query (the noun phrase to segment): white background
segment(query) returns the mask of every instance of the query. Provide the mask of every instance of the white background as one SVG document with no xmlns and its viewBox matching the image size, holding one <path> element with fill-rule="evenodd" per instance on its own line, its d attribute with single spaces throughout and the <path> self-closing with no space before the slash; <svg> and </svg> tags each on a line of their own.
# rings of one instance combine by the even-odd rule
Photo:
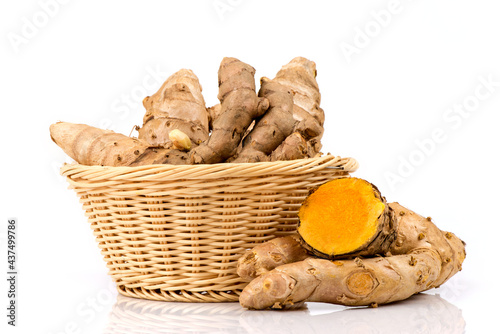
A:
<svg viewBox="0 0 500 334">
<path fill-rule="evenodd" d="M 201 81 L 208 106 L 217 103 L 217 69 L 223 56 L 234 56 L 257 68 L 256 77 L 272 76 L 295 55 L 315 60 L 326 119 L 323 152 L 357 158 L 361 167 L 354 175 L 375 182 L 389 201 L 397 201 L 426 216 L 431 216 L 441 229 L 453 231 L 467 242 L 467 257 L 462 271 L 437 291 L 430 291 L 431 299 L 416 297 L 406 302 L 376 309 L 350 311 L 343 307 L 311 303 L 308 310 L 297 312 L 246 312 L 234 304 L 217 305 L 159 304 L 160 321 L 149 323 L 150 328 L 191 328 L 191 332 L 266 333 L 350 332 L 462 333 L 498 332 L 498 275 L 499 196 L 500 50 L 500 7 L 495 1 L 432 1 L 428 0 L 372 1 L 261 1 L 239 0 L 175 1 L 3 1 L 0 10 L 2 56 L 0 61 L 2 182 L 1 187 L 1 268 L 6 268 L 6 224 L 9 217 L 18 217 L 18 327 L 6 326 L 7 284 L 3 278 L 0 285 L 1 326 L 11 333 L 97 333 L 133 319 L 135 311 L 120 314 L 124 301 L 117 296 L 76 196 L 57 171 L 68 158 L 49 138 L 49 125 L 60 120 L 110 128 L 128 135 L 135 124 L 141 124 L 143 113 L 142 98 L 155 92 L 167 76 L 181 68 L 191 68 Z M 151 304 L 138 305 L 147 319 Z M 141 325 L 139 320 L 128 324 L 129 329 Z"/>
</svg>

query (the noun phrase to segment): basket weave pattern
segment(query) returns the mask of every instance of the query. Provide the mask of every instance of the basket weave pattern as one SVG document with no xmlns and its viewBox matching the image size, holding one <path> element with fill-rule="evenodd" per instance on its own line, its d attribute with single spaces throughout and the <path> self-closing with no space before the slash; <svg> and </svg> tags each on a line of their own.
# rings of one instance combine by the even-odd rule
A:
<svg viewBox="0 0 500 334">
<path fill-rule="evenodd" d="M 318 158 L 268 163 L 195 165 L 186 166 L 158 165 L 135 167 L 109 167 L 69 164 L 62 167 L 61 172 L 79 196 L 109 271 L 121 294 L 132 297 L 166 301 L 209 302 L 237 301 L 241 291 L 247 283 L 242 281 L 236 273 L 236 262 L 244 251 L 256 244 L 294 232 L 297 222 L 297 211 L 310 189 L 334 178 L 345 177 L 357 169 L 357 162 L 350 158 L 341 158 L 328 155 Z"/>
</svg>

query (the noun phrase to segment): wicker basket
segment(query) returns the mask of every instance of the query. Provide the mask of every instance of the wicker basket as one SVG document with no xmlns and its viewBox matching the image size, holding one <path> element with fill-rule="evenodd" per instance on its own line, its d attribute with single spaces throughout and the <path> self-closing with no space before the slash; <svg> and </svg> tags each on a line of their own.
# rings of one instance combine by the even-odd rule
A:
<svg viewBox="0 0 500 334">
<path fill-rule="evenodd" d="M 155 300 L 193 302 L 214 302 L 237 301 L 241 291 L 247 283 L 241 280 L 235 271 L 237 261 L 244 251 L 256 244 L 294 231 L 297 223 L 297 210 L 310 189 L 334 178 L 345 177 L 357 169 L 357 162 L 350 158 L 341 158 L 327 155 L 319 158 L 267 163 L 196 165 L 181 166 L 169 165 L 155 165 L 136 167 L 109 167 L 68 164 L 62 167 L 61 172 L 79 196 L 111 275 L 118 287 L 118 291 L 125 296 Z"/>
</svg>

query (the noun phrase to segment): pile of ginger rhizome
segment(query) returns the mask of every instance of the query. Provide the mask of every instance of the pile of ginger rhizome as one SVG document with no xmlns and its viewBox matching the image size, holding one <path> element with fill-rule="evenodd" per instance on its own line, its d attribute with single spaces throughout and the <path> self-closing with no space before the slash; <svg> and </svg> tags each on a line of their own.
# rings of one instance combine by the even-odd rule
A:
<svg viewBox="0 0 500 334">
<path fill-rule="evenodd" d="M 240 305 L 250 309 L 287 309 L 299 306 L 308 301 L 333 303 L 349 306 L 375 306 L 405 299 L 417 293 L 440 286 L 460 270 L 465 257 L 465 244 L 451 232 L 441 231 L 432 221 L 396 203 L 387 203 L 376 187 L 365 180 L 350 177 L 332 180 L 311 191 L 298 212 L 299 223 L 296 234 L 274 239 L 250 249 L 239 259 L 237 271 L 241 278 L 250 281 L 240 295 Z M 227 162 L 246 163 L 301 159 L 320 155 L 324 118 L 316 76 L 315 62 L 299 57 L 283 66 L 273 79 L 262 78 L 257 94 L 253 67 L 234 58 L 223 58 L 218 73 L 220 104 L 206 109 L 200 83 L 192 71 L 183 69 L 171 75 L 156 93 L 144 99 L 145 114 L 142 127 L 137 127 L 139 135 L 135 138 L 85 125 L 61 122 L 51 125 L 51 139 L 79 164 L 110 166 L 139 166 L 153 164 L 210 164 Z"/>
<path fill-rule="evenodd" d="M 50 126 L 51 139 L 58 145 L 75 161 L 84 165 L 121 166 L 140 166 L 154 164 L 210 164 L 228 162 L 239 163 L 290 160 L 320 156 L 321 140 L 323 133 L 324 113 L 320 106 L 320 95 L 316 77 L 316 66 L 314 62 L 301 57 L 295 58 L 281 68 L 273 79 L 263 77 L 260 81 L 260 89 L 256 93 L 255 68 L 235 58 L 226 57 L 221 62 L 218 73 L 219 90 L 218 95 L 220 103 L 207 109 L 202 93 L 202 88 L 196 75 L 190 70 L 182 69 L 170 76 L 155 94 L 144 99 L 143 104 L 146 110 L 142 127 L 137 126 L 138 138 L 132 137 L 82 124 L 59 122 Z"/>
</svg>

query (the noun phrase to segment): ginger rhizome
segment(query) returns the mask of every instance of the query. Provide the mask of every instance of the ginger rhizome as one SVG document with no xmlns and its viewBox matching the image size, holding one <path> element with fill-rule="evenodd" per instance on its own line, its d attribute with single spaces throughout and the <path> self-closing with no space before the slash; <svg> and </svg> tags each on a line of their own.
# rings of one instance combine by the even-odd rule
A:
<svg viewBox="0 0 500 334">
<path fill-rule="evenodd" d="M 249 281 L 256 277 L 266 273 L 271 270 L 281 265 L 303 260 L 310 256 L 307 252 L 300 244 L 299 237 L 295 235 L 292 235 L 273 239 L 268 242 L 263 243 L 256 246 L 239 259 L 237 267 L 238 275 L 245 280 Z"/>
<path fill-rule="evenodd" d="M 143 101 L 146 112 L 143 119 L 143 126 L 138 130 L 140 139 L 146 142 L 151 146 L 156 147 L 170 147 L 172 142 L 169 136 L 170 132 L 174 130 L 178 130 L 186 134 L 190 139 L 193 144 L 197 145 L 206 140 L 209 135 L 209 116 L 202 93 L 202 88 L 196 75 L 190 70 L 182 69 L 170 76 L 156 93 L 151 96 L 146 97 Z"/>
<path fill-rule="evenodd" d="M 191 150 L 191 162 L 197 164 L 206 164 L 223 162 L 235 154 L 242 138 L 248 128 L 254 119 L 263 115 L 267 110 L 269 106 L 269 102 L 266 98 L 258 97 L 255 91 L 255 69 L 251 66 L 235 58 L 229 58 L 227 57 L 222 60 L 218 73 L 219 83 L 219 92 L 218 96 L 221 107 L 220 114 L 212 123 L 213 128 L 209 138 L 197 147 Z"/>
<path fill-rule="evenodd" d="M 308 149 L 306 153 L 309 157 L 313 156 L 320 152 L 321 146 L 321 138 L 324 132 L 323 127 L 325 119 L 325 114 L 323 110 L 320 106 L 321 97 L 316 79 L 317 73 L 315 62 L 302 57 L 296 57 L 287 64 L 283 66 L 279 72 L 275 76 L 274 80 L 284 86 L 292 92 L 294 105 L 293 110 L 293 116 L 296 122 L 293 132 L 298 132 L 307 141 Z"/>
<path fill-rule="evenodd" d="M 192 148 L 192 143 L 188 135 L 177 129 L 175 129 L 169 132 L 169 139 L 171 140 L 173 148 L 180 150 L 183 150 L 188 151 Z"/>
<path fill-rule="evenodd" d="M 210 132 L 213 128 L 213 124 L 218 117 L 220 116 L 221 112 L 221 107 L 220 103 L 217 104 L 211 107 L 207 108 L 207 110 L 209 118 L 209 126 Z"/>
<path fill-rule="evenodd" d="M 315 155 L 315 151 L 314 153 L 310 151 L 308 143 L 304 138 L 299 132 L 293 132 L 272 152 L 271 157 L 271 161 L 279 161 L 301 159 L 311 157 Z"/>
<path fill-rule="evenodd" d="M 89 165 L 114 166 L 133 166 L 170 163 L 171 164 L 186 164 L 188 160 L 187 153 L 175 149 L 153 148 L 146 143 L 136 138 L 132 138 L 109 130 L 104 130 L 87 125 L 61 122 L 50 125 L 50 134 L 53 141 L 59 146 L 73 159 L 80 164 Z"/>
<path fill-rule="evenodd" d="M 333 233 L 342 236 L 333 240 L 334 247 L 325 246 L 329 239 L 309 230 L 308 239 L 303 236 L 269 241 L 256 247 L 266 250 L 264 255 L 261 251 L 250 250 L 239 260 L 238 273 L 246 279 L 254 278 L 242 292 L 239 303 L 250 309 L 285 308 L 305 302 L 324 302 L 352 306 L 374 306 L 405 299 L 417 293 L 438 287 L 459 271 L 465 258 L 465 243 L 452 233 L 440 230 L 432 221 L 396 203 L 386 204 L 376 189 L 366 181 L 354 178 L 332 180 L 320 187 L 306 199 L 302 215 L 307 216 L 308 224 L 323 228 L 325 234 Z M 338 183 L 338 190 L 344 191 L 344 196 L 352 197 L 352 202 L 344 200 L 344 210 L 327 198 L 337 188 L 333 183 Z M 305 243 L 310 257 L 304 258 L 304 254 L 296 250 L 298 246 Z M 377 218 L 375 214 L 395 220 L 388 225 Z M 271 261 L 266 254 L 279 254 L 280 261 Z M 387 234 L 374 232 L 383 230 L 390 225 L 393 232 Z M 343 232 L 352 228 L 352 235 Z M 320 252 L 313 249 L 320 246 Z M 368 257 L 360 257 L 361 252 Z M 340 225 L 335 228 L 327 225 Z M 310 210 L 318 211 L 311 214 Z M 353 219 L 346 219 L 350 215 Z"/>
<path fill-rule="evenodd" d="M 254 126 L 242 142 L 242 148 L 234 162 L 247 162 L 270 161 L 270 155 L 292 132 L 295 122 L 293 116 L 293 97 L 291 93 L 287 88 L 276 82 L 264 77 L 261 80 L 261 87 L 259 92 L 259 96 L 265 98 L 269 101 L 269 109 L 261 118 L 257 120 Z"/>
<path fill-rule="evenodd" d="M 201 85 L 197 76 L 190 69 L 182 69 L 169 76 L 156 93 L 143 99 L 145 110 L 142 127 L 136 126 L 138 138 L 130 137 L 100 129 L 68 123 L 58 125 L 51 130 L 52 137 L 57 144 L 79 163 L 88 165 L 131 166 L 166 163 L 171 164 L 207 164 L 227 162 L 244 163 L 301 159 L 317 156 L 321 147 L 320 139 L 323 132 L 324 112 L 319 106 L 320 96 L 316 78 L 316 64 L 302 57 L 295 58 L 278 72 L 273 80 L 263 77 L 257 95 L 255 81 L 255 68 L 235 58 L 226 57 L 221 61 L 218 72 L 219 104 L 206 108 Z M 76 129 L 80 135 L 70 134 L 70 129 Z"/>
</svg>

